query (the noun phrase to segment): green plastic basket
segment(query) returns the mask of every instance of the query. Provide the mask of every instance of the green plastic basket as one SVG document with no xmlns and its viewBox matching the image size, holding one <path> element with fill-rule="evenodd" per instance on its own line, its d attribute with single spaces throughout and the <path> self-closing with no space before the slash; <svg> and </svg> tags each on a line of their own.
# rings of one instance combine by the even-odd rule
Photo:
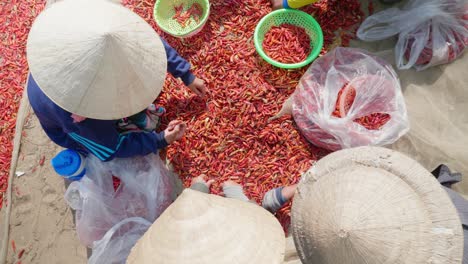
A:
<svg viewBox="0 0 468 264">
<path fill-rule="evenodd" d="M 190 37 L 196 34 L 202 30 L 205 24 L 208 19 L 210 11 L 210 5 L 208 0 L 157 0 L 154 7 L 154 18 L 159 27 L 165 32 L 175 37 L 185 38 Z M 193 18 L 189 18 L 193 21 L 184 28 L 176 21 L 172 18 L 175 13 L 174 7 L 183 4 L 185 10 L 189 8 L 193 3 L 199 3 L 203 10 L 202 16 L 198 24 Z"/>
<path fill-rule="evenodd" d="M 323 33 L 319 24 L 313 17 L 306 13 L 298 10 L 282 9 L 274 11 L 263 17 L 257 26 L 254 33 L 254 41 L 256 50 L 264 60 L 273 65 L 280 68 L 291 69 L 300 68 L 309 64 L 319 55 L 323 45 Z M 290 24 L 304 28 L 310 38 L 311 51 L 308 57 L 304 61 L 293 64 L 288 64 L 279 62 L 267 56 L 263 49 L 263 42 L 265 34 L 269 31 L 272 26 L 278 26 L 284 24 Z"/>
</svg>

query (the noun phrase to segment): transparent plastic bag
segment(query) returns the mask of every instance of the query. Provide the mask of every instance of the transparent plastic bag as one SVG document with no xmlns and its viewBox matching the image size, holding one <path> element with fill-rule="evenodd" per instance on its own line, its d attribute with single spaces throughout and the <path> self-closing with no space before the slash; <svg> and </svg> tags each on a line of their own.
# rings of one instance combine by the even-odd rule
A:
<svg viewBox="0 0 468 264">
<path fill-rule="evenodd" d="M 348 148 L 367 145 L 380 146 L 390 144 L 394 142 L 409 130 L 409 126 L 406 108 L 399 81 L 396 74 L 389 64 L 377 57 L 371 55 L 360 49 L 346 48 L 337 48 L 318 59 L 313 63 L 303 76 L 293 96 L 292 114 L 299 129 L 306 139 L 315 145 L 333 151 L 343 148 Z M 385 122 L 379 119 L 361 119 L 377 113 L 387 118 Z M 369 129 L 364 126 L 365 122 L 374 122 L 379 125 L 378 129 Z M 348 96 L 353 89 L 354 99 L 349 101 L 343 100 Z M 343 105 L 343 101 L 350 104 Z"/>
<path fill-rule="evenodd" d="M 420 71 L 432 66 L 448 63 L 454 60 L 460 56 L 468 45 L 468 3 L 464 0 L 410 0 L 403 9 L 391 8 L 375 14 L 367 18 L 361 25 L 356 36 L 365 41 L 372 41 L 385 39 L 392 36 L 398 35 L 398 40 L 395 49 L 396 64 L 399 69 L 408 69 L 413 67 Z"/>
<path fill-rule="evenodd" d="M 76 210 L 76 229 L 81 243 L 91 248 L 93 242 L 101 239 L 108 230 L 124 219 L 132 217 L 140 217 L 152 222 L 169 206 L 172 201 L 173 182 L 169 172 L 158 155 L 151 154 L 147 156 L 123 159 L 119 158 L 108 162 L 102 162 L 91 155 L 87 158 L 86 175 L 79 181 L 71 183 L 65 194 L 65 198 L 70 207 Z M 112 176 L 118 177 L 121 182 L 116 192 L 114 189 Z"/>
<path fill-rule="evenodd" d="M 144 234 L 148 230 L 152 223 L 142 218 L 136 217 L 129 218 L 122 221 L 113 226 L 104 236 L 101 240 L 94 242 L 92 254 L 88 261 L 88 264 L 125 264 L 131 250 L 136 243 Z"/>
</svg>

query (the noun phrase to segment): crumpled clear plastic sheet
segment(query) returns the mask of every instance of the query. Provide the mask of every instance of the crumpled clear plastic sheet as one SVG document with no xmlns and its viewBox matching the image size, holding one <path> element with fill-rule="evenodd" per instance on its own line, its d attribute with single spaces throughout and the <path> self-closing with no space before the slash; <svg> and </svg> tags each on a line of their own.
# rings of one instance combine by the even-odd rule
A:
<svg viewBox="0 0 468 264">
<path fill-rule="evenodd" d="M 125 264 L 131 250 L 136 243 L 144 234 L 148 230 L 152 223 L 142 218 L 136 217 L 125 219 L 113 226 L 104 236 L 101 240 L 94 242 L 92 254 L 88 261 L 88 264 Z"/>
<path fill-rule="evenodd" d="M 101 239 L 107 231 L 122 220 L 133 217 L 139 217 L 152 222 L 169 206 L 173 199 L 173 182 L 170 173 L 158 155 L 151 154 L 143 157 L 128 158 L 124 159 L 118 158 L 108 162 L 102 162 L 91 155 L 87 158 L 86 175 L 79 181 L 72 182 L 65 193 L 65 198 L 70 207 L 76 211 L 76 228 L 79 240 L 85 246 L 92 247 L 93 242 Z M 121 182 L 116 192 L 114 189 L 112 176 L 118 177 Z"/>
</svg>

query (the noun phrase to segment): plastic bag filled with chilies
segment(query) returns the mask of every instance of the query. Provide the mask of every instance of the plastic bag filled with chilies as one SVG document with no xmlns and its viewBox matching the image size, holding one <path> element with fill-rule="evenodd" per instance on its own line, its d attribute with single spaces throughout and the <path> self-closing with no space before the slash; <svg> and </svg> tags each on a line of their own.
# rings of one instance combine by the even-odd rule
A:
<svg viewBox="0 0 468 264">
<path fill-rule="evenodd" d="M 65 199 L 72 209 L 76 210 L 76 230 L 81 243 L 91 248 L 93 242 L 101 239 L 108 230 L 124 219 L 132 217 L 140 217 L 152 222 L 172 203 L 173 182 L 169 172 L 158 155 L 150 154 L 144 157 L 126 158 L 118 158 L 108 162 L 102 162 L 91 155 L 87 158 L 86 175 L 79 181 L 71 183 L 65 194 Z M 120 185 L 115 191 L 113 184 L 113 175 L 120 179 Z"/>
<path fill-rule="evenodd" d="M 379 146 L 390 144 L 394 142 L 409 130 L 407 112 L 399 81 L 396 74 L 390 65 L 381 59 L 359 49 L 347 48 L 337 48 L 318 59 L 313 63 L 303 76 L 293 96 L 292 113 L 295 121 L 303 136 L 315 145 L 333 151 L 343 148 L 372 145 Z"/>
<path fill-rule="evenodd" d="M 468 45 L 468 4 L 466 0 L 410 0 L 403 9 L 393 8 L 388 9 L 375 14 L 367 18 L 361 25 L 356 36 L 365 41 L 373 41 L 386 39 L 392 36 L 398 35 L 398 40 L 395 49 L 396 64 L 399 69 L 408 69 L 413 67 L 419 70 L 423 70 L 429 67 L 448 63 L 454 60 L 460 56 Z"/>
<path fill-rule="evenodd" d="M 125 219 L 113 226 L 104 236 L 101 240 L 94 242 L 92 254 L 88 261 L 88 264 L 125 264 L 131 250 L 136 243 L 144 234 L 148 230 L 152 223 L 142 218 L 136 217 Z"/>
</svg>

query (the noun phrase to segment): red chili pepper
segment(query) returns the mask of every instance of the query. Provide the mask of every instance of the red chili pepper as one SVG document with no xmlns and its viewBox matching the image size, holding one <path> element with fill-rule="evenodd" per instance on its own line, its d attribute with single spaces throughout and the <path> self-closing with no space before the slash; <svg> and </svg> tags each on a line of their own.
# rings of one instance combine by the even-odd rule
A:
<svg viewBox="0 0 468 264">
<path fill-rule="evenodd" d="M 267 55 L 274 60 L 283 63 L 291 64 L 300 62 L 305 60 L 309 54 L 311 49 L 310 46 L 310 39 L 304 28 L 289 24 L 283 24 L 279 26 L 273 26 L 265 35 L 263 42 L 263 49 Z"/>
<path fill-rule="evenodd" d="M 346 83 L 340 90 L 338 94 L 336 103 L 335 110 L 332 114 L 334 116 L 340 118 L 344 117 L 347 114 L 353 103 L 356 95 L 356 89 L 353 87 L 351 87 Z M 390 115 L 385 113 L 372 113 L 372 114 L 355 119 L 354 122 L 358 123 L 364 127 L 369 130 L 378 130 L 390 120 Z M 347 90 L 346 94 L 346 98 L 342 97 L 343 93 Z M 344 105 L 344 109 L 341 109 L 340 105 Z"/>
<path fill-rule="evenodd" d="M 26 81 L 28 70 L 26 59 L 26 41 L 29 29 L 34 19 L 45 6 L 45 0 L 32 0 L 30 1 L 2 1 L 0 4 L 0 32 L 2 32 L 2 38 L 0 46 L 1 67 L 0 76 L 0 210 L 2 206 L 4 197 L 7 187 L 12 149 L 13 149 L 13 140 L 15 132 L 16 117 L 24 84 Z M 26 136 L 24 130 L 21 135 Z"/>
<path fill-rule="evenodd" d="M 21 259 L 24 253 L 25 253 L 25 249 L 21 249 L 18 254 L 18 259 Z"/>
<path fill-rule="evenodd" d="M 183 4 L 182 4 L 178 6 L 174 6 L 175 15 L 171 18 L 175 20 L 184 28 L 189 24 L 191 23 L 190 17 L 191 19 L 192 17 L 198 23 L 200 20 L 200 18 L 203 14 L 203 9 L 200 4 L 196 3 L 193 3 L 185 12 L 184 9 Z"/>
<path fill-rule="evenodd" d="M 14 240 L 11 240 L 11 244 L 13 252 L 14 253 L 16 253 L 16 245 Z"/>
<path fill-rule="evenodd" d="M 420 52 L 417 58 L 415 65 L 423 66 L 431 63 L 434 54 L 433 35 L 432 24 L 429 31 L 429 36 L 422 51 L 420 51 L 417 49 L 413 49 L 413 44 L 423 31 L 425 27 L 420 27 L 420 29 L 411 32 L 410 36 L 407 40 L 407 47 L 404 54 L 406 60 L 409 60 L 412 55 L 412 52 Z M 442 38 L 446 35 L 446 38 L 443 45 L 435 45 L 438 47 L 442 46 L 442 52 L 446 53 L 447 62 L 450 62 L 454 60 L 463 53 L 463 52 L 468 45 L 468 38 L 464 39 L 460 33 L 453 29 L 448 28 L 446 34 L 441 35 L 437 35 L 438 38 Z M 440 42 L 440 39 L 436 40 Z M 435 52 L 439 52 L 437 49 Z M 468 24 L 468 19 L 466 23 Z"/>
<path fill-rule="evenodd" d="M 44 165 L 45 160 L 45 156 L 42 156 L 39 162 L 39 165 L 42 166 Z"/>
<path fill-rule="evenodd" d="M 369 15 L 372 15 L 374 12 L 373 0 L 369 0 L 368 7 L 368 11 Z"/>
<path fill-rule="evenodd" d="M 113 175 L 112 177 L 113 183 L 114 192 L 115 190 L 116 192 L 119 187 L 121 183 L 121 182 L 120 178 L 117 177 Z"/>
<path fill-rule="evenodd" d="M 168 111 L 164 122 L 177 118 L 188 122 L 190 127 L 183 139 L 169 146 L 167 155 L 187 187 L 193 177 L 203 173 L 216 180 L 214 190 L 218 191 L 221 183 L 236 173 L 239 182 L 243 184 L 247 195 L 259 202 L 267 190 L 286 183 L 293 184 L 298 182 L 301 173 L 310 167 L 310 162 L 327 153 L 311 145 L 298 133 L 291 119 L 283 118 L 269 124 L 266 120 L 280 109 L 280 103 L 289 97 L 306 69 L 291 71 L 276 68 L 262 61 L 256 54 L 252 39 L 254 30 L 260 19 L 271 11 L 267 0 L 229 0 L 212 0 L 209 20 L 203 30 L 192 38 L 183 40 L 171 37 L 158 28 L 153 18 L 153 1 L 123 0 L 123 4 L 143 18 L 184 57 L 191 61 L 193 73 L 206 81 L 211 97 L 205 102 L 191 95 L 180 81 L 168 75 L 163 92 L 158 99 Z M 2 57 L 2 69 L 0 78 L 0 204 L 6 189 L 17 110 L 28 72 L 25 50 L 27 35 L 33 20 L 45 6 L 45 0 L 3 1 L 0 5 L 0 18 L 10 23 L 0 23 L 0 31 L 5 35 L 0 50 Z M 307 13 L 312 14 L 321 26 L 324 34 L 324 47 L 321 54 L 325 54 L 335 39 L 342 38 L 342 45 L 347 45 L 346 40 L 352 38 L 364 17 L 359 0 L 322 0 L 303 9 Z M 289 206 L 276 213 L 285 227 L 289 218 Z M 300 50 L 301 46 L 289 45 L 290 50 Z M 343 35 L 334 35 L 340 29 L 347 32 Z M 220 153 L 224 153 L 223 159 L 216 159 Z M 230 154 L 239 149 L 245 150 Z"/>
</svg>

